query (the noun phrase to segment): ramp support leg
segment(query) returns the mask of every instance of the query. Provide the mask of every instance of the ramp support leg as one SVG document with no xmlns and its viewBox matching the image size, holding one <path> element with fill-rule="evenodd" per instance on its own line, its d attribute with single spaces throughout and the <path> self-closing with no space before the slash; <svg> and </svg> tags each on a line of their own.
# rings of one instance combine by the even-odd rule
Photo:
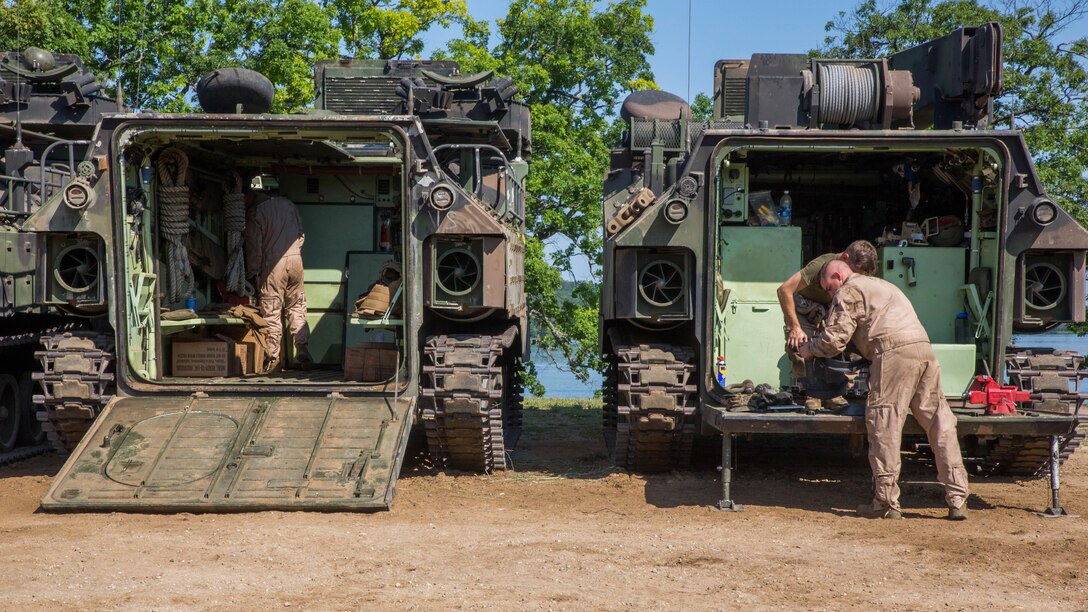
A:
<svg viewBox="0 0 1088 612">
<path fill-rule="evenodd" d="M 1039 515 L 1049 518 L 1066 517 L 1072 516 L 1061 506 L 1059 497 L 1060 481 L 1060 444 L 1058 435 L 1051 436 L 1050 453 L 1050 481 L 1051 493 L 1050 506 L 1043 512 Z"/>
<path fill-rule="evenodd" d="M 722 448 L 722 463 L 719 469 L 721 473 L 721 498 L 717 504 L 718 510 L 727 511 L 738 512 L 743 510 L 743 506 L 735 503 L 731 497 L 731 485 L 733 465 L 733 447 L 734 437 L 732 433 L 723 433 Z"/>
</svg>

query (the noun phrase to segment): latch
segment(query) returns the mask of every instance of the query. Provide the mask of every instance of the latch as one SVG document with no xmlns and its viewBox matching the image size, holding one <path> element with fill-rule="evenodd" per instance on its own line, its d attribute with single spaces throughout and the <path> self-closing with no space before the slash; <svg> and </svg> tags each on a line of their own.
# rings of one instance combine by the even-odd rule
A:
<svg viewBox="0 0 1088 612">
<path fill-rule="evenodd" d="M 905 275 L 908 286 L 913 287 L 917 285 L 916 270 L 916 263 L 914 257 L 903 257 L 901 261 L 906 268 Z"/>
</svg>

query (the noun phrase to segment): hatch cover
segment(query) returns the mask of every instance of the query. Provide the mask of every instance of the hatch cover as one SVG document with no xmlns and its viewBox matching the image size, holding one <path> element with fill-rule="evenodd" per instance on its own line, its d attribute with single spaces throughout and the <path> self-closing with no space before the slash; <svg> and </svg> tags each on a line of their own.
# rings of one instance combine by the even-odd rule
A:
<svg viewBox="0 0 1088 612">
<path fill-rule="evenodd" d="M 105 511 L 161 511 L 354 510 L 387 509 L 391 503 L 410 428 L 414 398 L 332 398 L 280 397 L 209 398 L 205 397 L 167 398 L 114 398 L 63 467 L 41 502 L 46 510 Z"/>
</svg>

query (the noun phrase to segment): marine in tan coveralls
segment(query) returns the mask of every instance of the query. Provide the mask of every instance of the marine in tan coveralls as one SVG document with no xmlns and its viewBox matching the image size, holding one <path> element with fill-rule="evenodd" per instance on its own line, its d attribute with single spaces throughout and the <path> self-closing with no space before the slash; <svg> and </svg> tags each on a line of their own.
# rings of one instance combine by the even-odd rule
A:
<svg viewBox="0 0 1088 612">
<path fill-rule="evenodd" d="M 950 519 L 966 519 L 967 479 L 956 431 L 956 420 L 941 391 L 939 366 L 926 333 L 908 299 L 897 287 L 887 281 L 854 273 L 844 261 L 830 261 L 823 269 L 819 282 L 833 297 L 823 330 L 799 348 L 803 358 L 837 356 L 851 342 L 859 353 L 871 362 L 868 399 L 865 414 L 869 445 L 869 458 L 874 478 L 875 497 L 872 503 L 858 508 L 859 514 L 872 517 L 901 518 L 898 479 L 901 466 L 900 449 L 902 432 L 908 409 L 925 431 L 936 460 L 938 479 L 945 487 L 945 497 Z"/>
<path fill-rule="evenodd" d="M 831 295 L 820 286 L 819 275 L 824 265 L 831 260 L 840 260 L 847 263 L 854 272 L 869 275 L 875 274 L 877 253 L 872 244 L 864 240 L 852 242 L 842 253 L 827 253 L 812 260 L 779 286 L 777 293 L 785 322 L 786 352 L 792 367 L 792 374 L 795 381 L 805 376 L 804 360 L 797 354 L 798 347 L 815 334 L 826 313 L 831 300 Z M 845 408 L 846 402 L 842 397 L 822 402 L 826 408 Z M 805 404 L 810 408 L 819 408 L 818 400 L 811 400 Z"/>
<path fill-rule="evenodd" d="M 258 308 L 261 316 L 268 321 L 266 370 L 279 364 L 282 335 L 281 315 L 285 310 L 295 346 L 295 359 L 304 369 L 313 365 L 308 349 L 310 331 L 306 319 L 307 306 L 303 286 L 304 271 L 301 250 L 305 237 L 301 220 L 295 204 L 285 197 L 248 190 L 245 241 L 246 278 L 252 279 L 258 294 Z"/>
</svg>

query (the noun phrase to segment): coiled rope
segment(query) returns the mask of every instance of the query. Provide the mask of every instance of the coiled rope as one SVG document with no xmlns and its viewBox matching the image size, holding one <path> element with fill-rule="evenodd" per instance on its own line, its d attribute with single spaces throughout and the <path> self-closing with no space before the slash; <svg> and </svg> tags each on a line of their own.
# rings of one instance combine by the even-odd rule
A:
<svg viewBox="0 0 1088 612">
<path fill-rule="evenodd" d="M 194 277 L 188 254 L 187 242 L 189 230 L 189 187 L 185 184 L 189 161 L 184 152 L 176 148 L 169 148 L 160 155 L 157 166 L 159 181 L 158 187 L 159 213 L 161 231 L 167 242 L 167 301 L 171 303 L 183 302 L 194 289 Z"/>
<path fill-rule="evenodd" d="M 253 292 L 246 282 L 243 237 L 246 216 L 245 197 L 242 191 L 242 179 L 238 172 L 232 172 L 234 182 L 230 191 L 223 196 L 223 220 L 226 236 L 228 259 L 225 282 L 227 291 L 239 295 L 248 295 Z"/>
</svg>

